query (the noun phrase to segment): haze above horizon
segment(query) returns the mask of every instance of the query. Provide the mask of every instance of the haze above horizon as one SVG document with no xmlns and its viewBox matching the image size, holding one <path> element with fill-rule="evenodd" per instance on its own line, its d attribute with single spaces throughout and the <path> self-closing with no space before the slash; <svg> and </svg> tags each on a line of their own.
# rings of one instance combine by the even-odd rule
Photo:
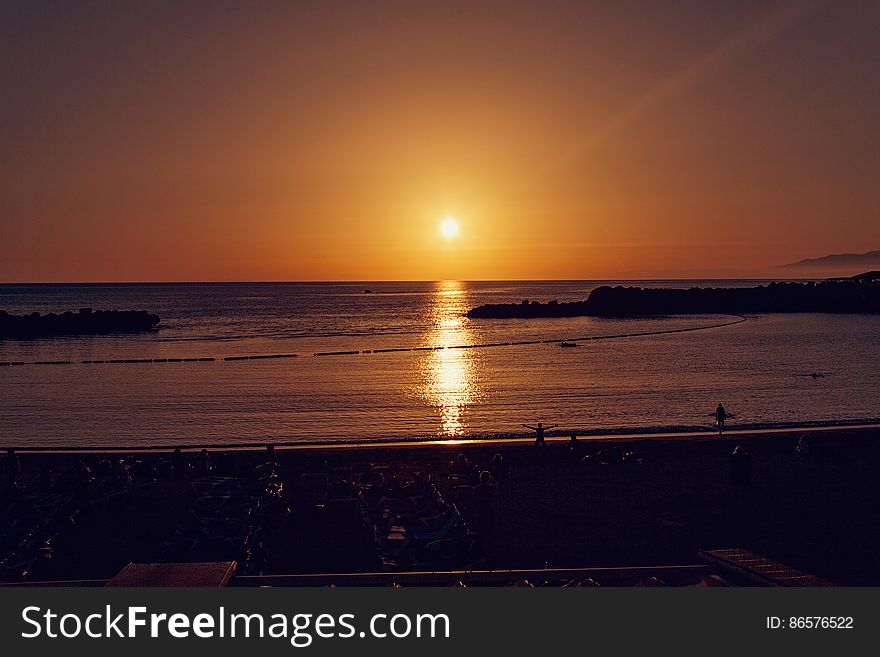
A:
<svg viewBox="0 0 880 657">
<path fill-rule="evenodd" d="M 0 6 L 0 82 L 7 93 L 0 109 L 0 282 L 177 281 L 582 280 L 751 278 L 780 275 L 777 265 L 839 253 L 868 251 L 880 246 L 880 187 L 875 183 L 880 165 L 880 4 L 866 0 L 732 3 L 688 1 L 673 5 L 645 2 L 444 3 L 435 7 L 404 2 L 287 4 L 226 2 L 131 5 L 10 2 Z"/>
</svg>

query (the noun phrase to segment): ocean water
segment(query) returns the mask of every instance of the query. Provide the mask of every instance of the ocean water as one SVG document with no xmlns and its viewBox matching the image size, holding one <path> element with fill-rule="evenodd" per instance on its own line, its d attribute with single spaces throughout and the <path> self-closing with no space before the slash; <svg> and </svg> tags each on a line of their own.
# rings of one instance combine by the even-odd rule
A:
<svg viewBox="0 0 880 657">
<path fill-rule="evenodd" d="M 559 431 L 593 432 L 710 426 L 713 407 L 722 400 L 741 426 L 857 421 L 880 418 L 880 317 L 856 315 L 772 314 L 739 318 L 719 315 L 631 319 L 574 318 L 526 320 L 472 320 L 462 314 L 481 303 L 584 299 L 597 282 L 423 282 L 419 283 L 267 284 L 0 285 L 0 308 L 12 313 L 96 309 L 146 309 L 162 316 L 161 329 L 148 334 L 0 342 L 0 362 L 75 361 L 67 365 L 0 366 L 0 445 L 82 447 L 263 443 L 269 441 L 320 441 L 438 439 L 527 434 L 520 424 L 541 421 L 560 425 Z M 202 362 L 86 364 L 80 361 L 209 357 L 217 360 Z M 754 285 L 755 281 L 656 281 L 644 285 Z M 292 358 L 226 361 L 227 356 L 297 354 Z M 582 339 L 577 348 L 562 349 L 558 340 Z M 334 350 L 358 353 L 317 356 Z"/>
</svg>

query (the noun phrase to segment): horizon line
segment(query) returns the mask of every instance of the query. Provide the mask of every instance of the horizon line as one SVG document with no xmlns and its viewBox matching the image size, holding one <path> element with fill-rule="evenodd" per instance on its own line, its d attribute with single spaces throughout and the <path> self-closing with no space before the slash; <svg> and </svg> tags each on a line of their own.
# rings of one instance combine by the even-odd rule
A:
<svg viewBox="0 0 880 657">
<path fill-rule="evenodd" d="M 775 277 L 761 276 L 705 276 L 701 277 L 640 277 L 628 278 L 624 277 L 612 278 L 474 278 L 402 279 L 335 279 L 301 280 L 148 280 L 113 281 L 109 280 L 49 281 L 0 281 L 0 286 L 27 285 L 31 286 L 42 285 L 221 285 L 260 284 L 350 284 L 373 283 L 433 283 L 451 281 L 470 283 L 483 282 L 509 282 L 513 283 L 528 282 L 641 282 L 664 281 L 704 281 L 711 280 L 750 281 L 775 280 Z M 814 280 L 818 277 L 786 277 L 785 280 Z"/>
</svg>

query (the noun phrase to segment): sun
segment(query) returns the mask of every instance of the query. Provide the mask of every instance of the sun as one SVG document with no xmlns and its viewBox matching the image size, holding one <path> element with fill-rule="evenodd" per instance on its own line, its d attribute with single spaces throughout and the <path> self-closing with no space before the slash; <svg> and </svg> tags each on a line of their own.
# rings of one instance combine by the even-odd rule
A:
<svg viewBox="0 0 880 657">
<path fill-rule="evenodd" d="M 439 229 L 441 234 L 448 240 L 455 238 L 460 232 L 459 222 L 454 217 L 446 217 L 441 221 Z"/>
</svg>

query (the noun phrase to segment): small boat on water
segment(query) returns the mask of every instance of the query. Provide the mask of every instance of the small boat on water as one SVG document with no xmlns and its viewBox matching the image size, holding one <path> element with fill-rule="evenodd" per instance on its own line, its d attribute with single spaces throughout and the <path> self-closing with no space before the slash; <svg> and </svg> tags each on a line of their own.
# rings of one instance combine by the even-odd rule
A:
<svg viewBox="0 0 880 657">
<path fill-rule="evenodd" d="M 560 346 L 564 348 L 569 348 L 578 347 L 577 343 L 564 341 L 560 343 Z"/>
</svg>

